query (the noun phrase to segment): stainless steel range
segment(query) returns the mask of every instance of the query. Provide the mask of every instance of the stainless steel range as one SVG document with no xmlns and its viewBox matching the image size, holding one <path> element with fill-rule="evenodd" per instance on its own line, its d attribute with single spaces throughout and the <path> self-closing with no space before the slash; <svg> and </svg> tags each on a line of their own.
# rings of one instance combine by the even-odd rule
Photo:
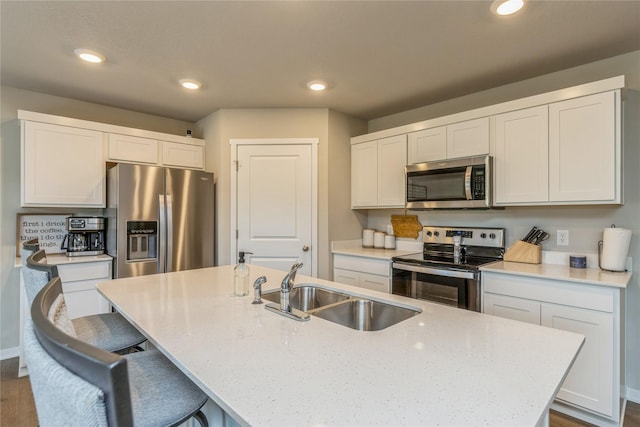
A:
<svg viewBox="0 0 640 427">
<path fill-rule="evenodd" d="M 481 311 L 481 279 L 479 267 L 489 263 L 502 260 L 504 253 L 504 242 L 505 230 L 500 228 L 438 227 L 424 226 L 423 231 L 424 248 L 422 253 L 393 257 L 392 293 L 418 299 L 426 300 L 475 311 Z"/>
</svg>

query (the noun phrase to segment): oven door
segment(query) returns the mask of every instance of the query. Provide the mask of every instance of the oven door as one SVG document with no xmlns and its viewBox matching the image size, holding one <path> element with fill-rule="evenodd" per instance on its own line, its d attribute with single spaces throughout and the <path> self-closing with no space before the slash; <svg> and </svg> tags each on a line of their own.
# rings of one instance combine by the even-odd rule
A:
<svg viewBox="0 0 640 427">
<path fill-rule="evenodd" d="M 425 300 L 479 312 L 481 310 L 479 272 L 470 270 L 462 270 L 422 266 L 399 262 L 393 262 L 392 294 L 400 295 L 416 299 Z"/>
</svg>

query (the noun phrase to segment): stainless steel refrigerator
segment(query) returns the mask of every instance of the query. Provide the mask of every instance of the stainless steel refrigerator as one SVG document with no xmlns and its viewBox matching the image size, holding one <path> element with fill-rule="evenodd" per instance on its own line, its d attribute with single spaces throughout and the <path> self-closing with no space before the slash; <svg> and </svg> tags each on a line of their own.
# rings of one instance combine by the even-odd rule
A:
<svg viewBox="0 0 640 427">
<path fill-rule="evenodd" d="M 121 278 L 214 266 L 215 243 L 214 178 L 212 173 L 190 170 L 127 164 L 121 163 L 109 169 L 107 184 L 107 235 L 106 250 L 114 259 L 114 278 Z"/>
</svg>

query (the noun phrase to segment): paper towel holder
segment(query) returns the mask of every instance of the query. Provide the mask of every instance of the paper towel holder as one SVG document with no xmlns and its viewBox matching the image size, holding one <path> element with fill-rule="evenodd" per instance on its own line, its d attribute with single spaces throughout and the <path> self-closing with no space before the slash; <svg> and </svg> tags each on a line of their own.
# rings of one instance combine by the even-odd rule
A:
<svg viewBox="0 0 640 427">
<path fill-rule="evenodd" d="M 627 269 L 619 270 L 611 270 L 602 268 L 601 263 L 601 255 L 603 247 L 603 240 L 599 240 L 598 243 L 598 265 L 600 269 L 604 271 L 615 272 L 627 272 Z M 615 224 L 611 224 L 611 228 L 616 228 Z"/>
</svg>

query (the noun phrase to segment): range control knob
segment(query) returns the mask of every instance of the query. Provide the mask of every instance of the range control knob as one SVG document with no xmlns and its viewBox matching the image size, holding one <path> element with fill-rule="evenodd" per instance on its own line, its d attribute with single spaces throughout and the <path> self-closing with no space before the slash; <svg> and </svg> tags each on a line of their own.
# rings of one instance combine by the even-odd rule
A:
<svg viewBox="0 0 640 427">
<path fill-rule="evenodd" d="M 433 233 L 435 237 L 438 237 L 440 233 L 437 231 L 436 231 Z"/>
<path fill-rule="evenodd" d="M 496 234 L 494 233 L 492 233 L 489 235 L 490 239 L 494 239 L 496 238 Z"/>
<path fill-rule="evenodd" d="M 429 237 L 432 236 L 432 232 L 431 231 L 427 231 L 426 233 L 428 237 L 429 235 Z"/>
<path fill-rule="evenodd" d="M 483 239 L 485 239 L 487 236 L 487 234 L 485 233 L 481 233 L 480 237 Z"/>
</svg>

